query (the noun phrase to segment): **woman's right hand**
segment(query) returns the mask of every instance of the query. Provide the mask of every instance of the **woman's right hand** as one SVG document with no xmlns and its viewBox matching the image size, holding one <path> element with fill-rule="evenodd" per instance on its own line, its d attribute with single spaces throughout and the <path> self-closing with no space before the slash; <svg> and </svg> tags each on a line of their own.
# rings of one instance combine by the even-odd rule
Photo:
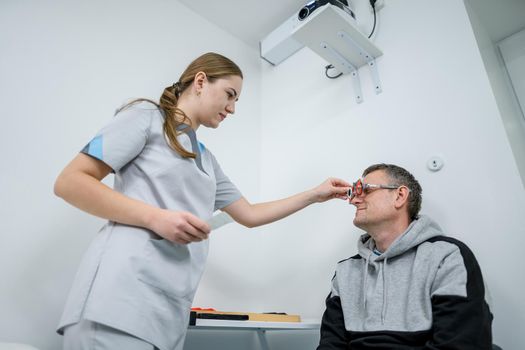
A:
<svg viewBox="0 0 525 350">
<path fill-rule="evenodd" d="M 153 214 L 148 228 L 156 233 L 160 236 L 169 241 L 180 244 L 188 244 L 192 242 L 198 242 L 207 239 L 211 229 L 207 223 L 189 212 L 179 211 L 173 211 L 159 208 Z"/>
</svg>

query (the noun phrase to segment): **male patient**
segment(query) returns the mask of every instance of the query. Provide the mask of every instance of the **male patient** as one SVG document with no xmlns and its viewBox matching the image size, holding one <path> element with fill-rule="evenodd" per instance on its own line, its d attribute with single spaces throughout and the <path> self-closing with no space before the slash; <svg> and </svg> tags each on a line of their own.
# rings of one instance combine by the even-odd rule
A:
<svg viewBox="0 0 525 350">
<path fill-rule="evenodd" d="M 367 232 L 358 239 L 358 254 L 338 263 L 322 321 L 320 343 L 317 349 L 442 349 L 475 350 L 491 349 L 492 338 L 491 329 L 492 315 L 486 302 L 482 274 L 474 255 L 464 243 L 444 235 L 439 226 L 429 218 L 418 214 L 421 206 L 421 187 L 413 175 L 399 166 L 387 164 L 377 164 L 369 167 L 364 171 L 362 179 L 354 183 L 349 193 L 350 201 L 356 208 L 353 224 Z"/>
</svg>

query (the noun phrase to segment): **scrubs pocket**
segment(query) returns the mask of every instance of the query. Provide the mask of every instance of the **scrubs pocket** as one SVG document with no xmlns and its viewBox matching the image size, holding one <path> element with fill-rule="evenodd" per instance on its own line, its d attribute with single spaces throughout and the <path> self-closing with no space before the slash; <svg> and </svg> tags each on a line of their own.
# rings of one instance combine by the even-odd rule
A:
<svg viewBox="0 0 525 350">
<path fill-rule="evenodd" d="M 183 298 L 190 300 L 194 288 L 192 283 L 190 253 L 186 245 L 179 245 L 163 239 L 157 240 L 153 239 L 149 239 L 146 243 L 142 253 L 142 257 L 134 258 L 135 268 L 137 271 L 139 280 L 149 285 L 161 290 L 168 296 L 176 299 Z"/>
</svg>

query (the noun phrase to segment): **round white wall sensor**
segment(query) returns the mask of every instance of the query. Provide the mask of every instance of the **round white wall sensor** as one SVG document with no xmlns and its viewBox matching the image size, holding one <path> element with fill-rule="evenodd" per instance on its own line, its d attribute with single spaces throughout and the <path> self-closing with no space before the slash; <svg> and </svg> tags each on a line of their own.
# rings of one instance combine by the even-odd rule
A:
<svg viewBox="0 0 525 350">
<path fill-rule="evenodd" d="M 441 170 L 444 165 L 444 162 L 442 158 L 438 156 L 432 156 L 427 162 L 427 168 L 431 171 L 435 172 Z"/>
</svg>

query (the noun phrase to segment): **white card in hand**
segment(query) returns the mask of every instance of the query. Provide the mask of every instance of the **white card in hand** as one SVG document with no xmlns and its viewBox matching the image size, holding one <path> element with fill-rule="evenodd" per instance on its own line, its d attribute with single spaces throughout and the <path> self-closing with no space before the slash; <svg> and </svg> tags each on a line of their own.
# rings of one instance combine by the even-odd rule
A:
<svg viewBox="0 0 525 350">
<path fill-rule="evenodd" d="M 207 222 L 210 226 L 211 230 L 214 230 L 219 228 L 229 223 L 233 222 L 233 220 L 228 214 L 224 212 L 220 212 L 207 221 Z"/>
</svg>

